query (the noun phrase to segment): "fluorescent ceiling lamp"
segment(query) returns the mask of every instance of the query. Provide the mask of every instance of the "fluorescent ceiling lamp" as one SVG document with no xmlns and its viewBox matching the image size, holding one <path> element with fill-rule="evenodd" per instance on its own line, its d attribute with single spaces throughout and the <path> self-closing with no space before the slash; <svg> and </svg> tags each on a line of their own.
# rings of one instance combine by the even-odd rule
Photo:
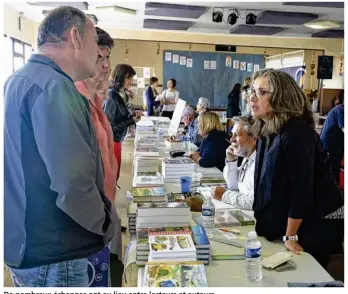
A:
<svg viewBox="0 0 348 294">
<path fill-rule="evenodd" d="M 327 29 L 340 28 L 340 24 L 338 22 L 329 20 L 318 20 L 310 22 L 303 24 L 307 27 L 314 29 Z"/>
<path fill-rule="evenodd" d="M 117 6 L 97 6 L 96 9 L 101 10 L 105 10 L 114 11 L 118 12 L 132 15 L 136 15 L 137 13 L 137 11 L 136 10 L 123 7 Z"/>
</svg>

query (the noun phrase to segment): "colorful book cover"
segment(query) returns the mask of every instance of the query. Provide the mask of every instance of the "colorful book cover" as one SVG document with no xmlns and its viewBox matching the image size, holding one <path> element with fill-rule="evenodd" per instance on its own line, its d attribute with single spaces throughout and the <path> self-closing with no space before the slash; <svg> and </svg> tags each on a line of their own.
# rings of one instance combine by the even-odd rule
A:
<svg viewBox="0 0 348 294">
<path fill-rule="evenodd" d="M 197 249 L 202 248 L 208 248 L 210 247 L 210 243 L 204 227 L 198 226 L 193 226 L 192 229 L 193 234 L 192 237 Z"/>
<path fill-rule="evenodd" d="M 153 256 L 164 253 L 187 253 L 196 251 L 193 241 L 190 235 L 186 234 L 187 235 L 162 235 L 160 231 L 159 233 L 154 232 L 150 232 L 149 234 L 150 254 Z"/>
<path fill-rule="evenodd" d="M 159 176 L 162 175 L 158 172 L 139 172 L 138 171 L 137 176 Z"/>
<path fill-rule="evenodd" d="M 164 187 L 138 187 L 136 188 L 132 188 L 132 193 L 133 197 L 137 197 L 152 196 L 165 196 Z"/>
<path fill-rule="evenodd" d="M 156 263 L 154 264 L 149 264 L 145 265 L 145 275 L 144 287 L 208 287 L 206 275 L 205 268 L 203 264 L 196 264 L 192 263 L 182 264 L 162 264 Z"/>
</svg>

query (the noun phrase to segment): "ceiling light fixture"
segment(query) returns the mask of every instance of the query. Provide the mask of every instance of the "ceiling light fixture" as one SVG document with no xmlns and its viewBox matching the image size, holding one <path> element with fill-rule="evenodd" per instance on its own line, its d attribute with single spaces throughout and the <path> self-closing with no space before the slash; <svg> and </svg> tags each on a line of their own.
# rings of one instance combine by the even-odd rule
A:
<svg viewBox="0 0 348 294">
<path fill-rule="evenodd" d="M 248 15 L 247 13 L 246 20 L 246 24 L 249 25 L 255 25 L 256 23 L 257 16 L 255 14 L 251 13 L 249 13 Z"/>
<path fill-rule="evenodd" d="M 212 21 L 218 23 L 222 22 L 223 18 L 223 12 L 221 11 L 215 11 L 215 8 L 213 8 L 212 19 Z"/>
<path fill-rule="evenodd" d="M 239 17 L 239 11 L 237 9 L 233 9 L 233 12 L 228 15 L 227 23 L 231 25 L 237 24 L 236 23 Z"/>
<path fill-rule="evenodd" d="M 327 29 L 340 28 L 340 24 L 338 22 L 329 20 L 318 20 L 310 22 L 303 24 L 307 27 L 314 29 Z"/>
</svg>

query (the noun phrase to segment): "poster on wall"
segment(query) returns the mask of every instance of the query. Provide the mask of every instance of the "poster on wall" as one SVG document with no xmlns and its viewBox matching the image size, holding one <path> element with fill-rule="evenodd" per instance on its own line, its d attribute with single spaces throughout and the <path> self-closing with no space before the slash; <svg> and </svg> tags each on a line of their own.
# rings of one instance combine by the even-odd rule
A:
<svg viewBox="0 0 348 294">
<path fill-rule="evenodd" d="M 165 55 L 165 61 L 171 61 L 172 59 L 172 53 L 170 52 L 166 52 Z"/>
<path fill-rule="evenodd" d="M 184 56 L 180 56 L 180 65 L 186 65 L 186 57 Z"/>
<path fill-rule="evenodd" d="M 240 70 L 242 71 L 246 71 L 246 69 L 247 63 L 245 62 L 240 62 Z"/>
<path fill-rule="evenodd" d="M 192 68 L 193 66 L 193 59 L 192 58 L 188 58 L 187 61 L 187 66 L 188 68 Z"/>
<path fill-rule="evenodd" d="M 239 69 L 239 60 L 233 60 L 233 69 Z"/>
<path fill-rule="evenodd" d="M 205 60 L 204 63 L 204 69 L 210 69 L 210 61 Z"/>
<path fill-rule="evenodd" d="M 260 69 L 260 68 L 259 64 L 254 64 L 254 72 L 261 70 Z"/>
<path fill-rule="evenodd" d="M 230 56 L 226 56 L 226 67 L 231 67 L 232 65 L 232 60 Z"/>
<path fill-rule="evenodd" d="M 247 70 L 248 72 L 252 72 L 253 70 L 253 64 L 251 63 L 247 63 Z"/>
<path fill-rule="evenodd" d="M 145 78 L 137 78 L 137 87 L 142 89 L 145 88 Z"/>
<path fill-rule="evenodd" d="M 216 61 L 211 61 L 210 64 L 210 69 L 216 70 Z"/>
<path fill-rule="evenodd" d="M 150 68 L 146 68 L 146 66 L 143 70 L 143 77 L 146 78 L 150 78 L 151 76 L 150 71 L 151 73 Z"/>
<path fill-rule="evenodd" d="M 173 63 L 179 63 L 179 55 L 175 54 L 173 54 Z"/>
</svg>

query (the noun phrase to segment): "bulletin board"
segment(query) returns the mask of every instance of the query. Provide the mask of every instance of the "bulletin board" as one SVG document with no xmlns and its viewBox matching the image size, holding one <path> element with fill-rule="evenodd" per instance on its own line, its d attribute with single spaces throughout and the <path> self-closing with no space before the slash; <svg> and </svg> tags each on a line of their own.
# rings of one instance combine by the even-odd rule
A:
<svg viewBox="0 0 348 294">
<path fill-rule="evenodd" d="M 177 82 L 176 88 L 180 93 L 180 98 L 184 99 L 191 105 L 196 105 L 199 97 L 204 97 L 208 98 L 213 106 L 227 107 L 228 95 L 236 83 L 243 85 L 244 78 L 252 76 L 253 72 L 264 68 L 265 64 L 264 55 L 237 54 L 231 53 L 200 52 L 184 51 L 174 51 L 168 50 L 163 52 L 163 84 L 165 89 L 167 80 L 174 78 Z"/>
</svg>

